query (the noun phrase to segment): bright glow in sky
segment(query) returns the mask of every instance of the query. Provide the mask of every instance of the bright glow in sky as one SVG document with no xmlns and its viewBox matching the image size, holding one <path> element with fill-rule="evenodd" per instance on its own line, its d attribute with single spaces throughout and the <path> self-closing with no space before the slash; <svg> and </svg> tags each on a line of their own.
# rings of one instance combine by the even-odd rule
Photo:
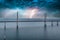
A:
<svg viewBox="0 0 60 40">
<path fill-rule="evenodd" d="M 38 9 L 34 8 L 34 9 L 29 8 L 31 9 L 26 9 L 23 15 L 27 18 L 33 18 L 34 15 L 38 13 Z"/>
</svg>

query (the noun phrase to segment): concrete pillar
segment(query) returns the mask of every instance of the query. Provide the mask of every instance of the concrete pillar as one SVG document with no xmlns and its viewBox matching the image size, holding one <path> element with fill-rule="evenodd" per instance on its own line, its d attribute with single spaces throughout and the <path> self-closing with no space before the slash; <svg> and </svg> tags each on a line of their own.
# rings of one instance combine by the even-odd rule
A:
<svg viewBox="0 0 60 40">
<path fill-rule="evenodd" d="M 58 20 L 57 22 L 57 27 L 58 25 Z"/>
<path fill-rule="evenodd" d="M 44 28 L 46 28 L 47 27 L 46 22 L 45 20 L 44 22 Z"/>
<path fill-rule="evenodd" d="M 51 25 L 53 28 L 53 21 L 51 21 Z"/>
</svg>

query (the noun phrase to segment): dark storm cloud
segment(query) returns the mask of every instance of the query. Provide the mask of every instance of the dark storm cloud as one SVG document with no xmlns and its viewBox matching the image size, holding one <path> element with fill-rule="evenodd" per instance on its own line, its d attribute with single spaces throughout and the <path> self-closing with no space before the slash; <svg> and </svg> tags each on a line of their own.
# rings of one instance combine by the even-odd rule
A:
<svg viewBox="0 0 60 40">
<path fill-rule="evenodd" d="M 48 9 L 59 9 L 60 11 L 60 0 L 0 0 L 0 8 L 11 8 L 20 7 L 18 8 L 23 7 L 32 7 L 36 6 L 40 7 L 44 7 Z"/>
<path fill-rule="evenodd" d="M 23 7 L 25 6 L 25 7 L 31 4 L 28 4 L 33 0 L 4 0 L 4 2 L 1 0 L 0 3 L 0 7 L 4 8 L 2 7 L 7 8 L 11 8 L 20 7 L 18 8 Z"/>
<path fill-rule="evenodd" d="M 47 6 L 45 6 L 49 9 L 50 8 L 51 9 L 55 9 L 53 10 L 57 9 L 55 10 L 60 10 L 60 0 L 55 0 L 52 2 L 48 2 Z"/>
<path fill-rule="evenodd" d="M 12 0 L 4 0 L 4 2 L 0 2 L 0 8 L 11 8 L 16 7 L 14 5 L 14 1 Z"/>
</svg>

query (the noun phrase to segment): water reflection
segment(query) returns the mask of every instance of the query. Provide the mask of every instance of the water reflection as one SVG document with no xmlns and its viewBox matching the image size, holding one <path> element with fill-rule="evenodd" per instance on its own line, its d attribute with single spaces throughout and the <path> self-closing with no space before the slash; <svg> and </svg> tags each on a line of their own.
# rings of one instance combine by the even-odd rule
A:
<svg viewBox="0 0 60 40">
<path fill-rule="evenodd" d="M 6 40 L 6 21 L 4 24 L 4 40 Z"/>
<path fill-rule="evenodd" d="M 19 31 L 20 30 L 16 29 L 16 39 L 14 40 L 19 40 Z"/>
<path fill-rule="evenodd" d="M 47 27 L 44 26 L 44 38 L 42 39 L 47 40 Z"/>
<path fill-rule="evenodd" d="M 49 22 L 49 24 L 48 23 L 46 23 L 47 25 L 45 26 L 43 25 L 43 23 L 40 22 L 40 23 L 36 23 L 36 25 L 34 26 L 33 23 L 29 23 L 29 24 L 28 23 L 25 23 L 25 25 L 22 25 L 27 27 L 22 27 L 22 26 L 20 26 L 20 24 L 19 24 L 19 29 L 16 29 L 16 28 L 6 28 L 6 25 L 7 27 L 10 26 L 10 25 L 7 26 L 7 24 L 6 23 L 4 23 L 4 31 L 0 29 L 0 37 L 4 35 L 4 37 L 1 38 L 5 40 L 49 40 L 49 39 L 60 39 L 60 27 L 57 27 L 57 23 L 54 24 L 54 22 L 53 22 L 53 27 L 51 26 L 51 22 Z M 1 32 L 4 32 L 1 36 Z M 30 24 L 30 26 L 27 26 L 27 24 L 29 25 Z M 36 25 L 40 25 L 40 26 L 36 26 Z M 24 24 L 23 22 L 22 24 Z M 60 23 L 58 23 L 59 25 Z M 32 24 L 33 26 L 31 26 Z M 43 26 L 41 26 L 42 24 Z M 35 25 L 35 22 L 34 22 Z M 15 26 L 17 26 L 15 25 Z M 13 23 L 12 24 L 13 24 Z M 15 23 L 16 24 L 16 23 Z M 12 25 L 11 26 L 12 26 Z"/>
</svg>

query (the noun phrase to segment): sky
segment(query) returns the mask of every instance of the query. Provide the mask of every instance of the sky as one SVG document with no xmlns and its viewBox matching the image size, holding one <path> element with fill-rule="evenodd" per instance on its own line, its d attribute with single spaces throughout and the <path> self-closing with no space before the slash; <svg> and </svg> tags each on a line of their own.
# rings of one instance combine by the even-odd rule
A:
<svg viewBox="0 0 60 40">
<path fill-rule="evenodd" d="M 49 14 L 47 15 L 51 17 L 51 16 L 56 17 L 60 17 L 60 0 L 0 0 L 0 15 L 1 13 L 0 17 L 2 17 L 10 13 L 11 10 L 15 10 L 16 12 L 17 8 L 21 10 L 22 10 L 22 11 L 20 15 L 22 17 L 24 17 L 26 16 L 22 16 L 25 14 L 23 13 L 22 12 L 26 12 L 26 10 L 31 10 L 31 8 L 33 12 L 34 8 L 36 9 L 37 7 L 38 11 L 36 14 L 35 13 L 33 17 L 38 17 L 38 18 L 43 16 L 44 12 L 45 13 Z M 11 13 L 14 15 L 16 14 Z M 28 16 L 31 14 L 27 15 Z M 9 9 L 9 13 L 8 11 Z M 21 15 L 22 13 L 23 15 Z M 39 15 L 39 13 L 40 13 L 40 14 Z M 10 17 L 10 16 L 9 15 L 9 17 Z"/>
</svg>

